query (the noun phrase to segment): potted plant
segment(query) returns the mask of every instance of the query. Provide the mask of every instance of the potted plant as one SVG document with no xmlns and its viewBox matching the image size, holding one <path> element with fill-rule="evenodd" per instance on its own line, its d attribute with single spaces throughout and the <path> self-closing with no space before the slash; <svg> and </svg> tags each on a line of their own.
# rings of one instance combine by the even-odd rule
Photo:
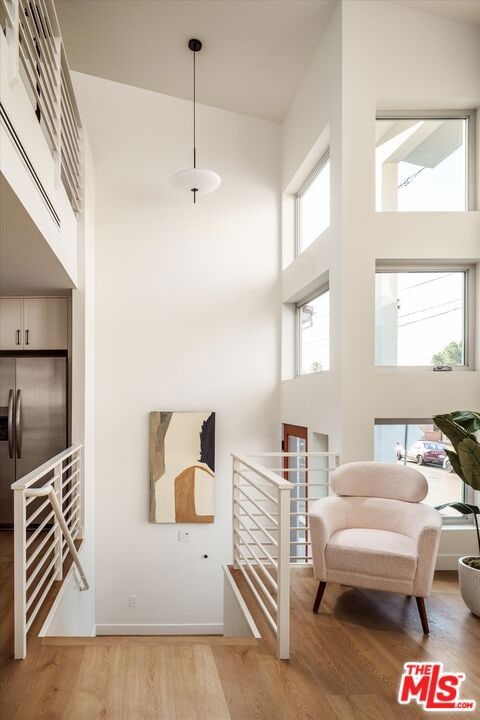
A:
<svg viewBox="0 0 480 720">
<path fill-rule="evenodd" d="M 475 435 L 480 429 L 480 413 L 469 411 L 457 411 L 450 413 L 436 416 L 432 419 L 436 425 L 450 440 L 454 450 L 445 450 L 453 470 L 464 482 L 476 491 L 480 491 L 480 445 Z M 480 508 L 473 504 L 458 502 L 452 502 L 437 506 L 438 511 L 449 506 L 466 515 L 473 515 L 476 531 L 479 556 L 464 556 L 458 560 L 458 570 L 460 591 L 467 606 L 472 613 L 480 617 L 480 536 L 478 518 Z"/>
</svg>

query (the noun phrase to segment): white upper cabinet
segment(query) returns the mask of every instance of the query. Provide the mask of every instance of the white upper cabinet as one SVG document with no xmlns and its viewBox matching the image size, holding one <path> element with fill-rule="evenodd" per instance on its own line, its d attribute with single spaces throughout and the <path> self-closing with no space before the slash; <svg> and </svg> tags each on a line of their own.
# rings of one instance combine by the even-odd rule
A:
<svg viewBox="0 0 480 720">
<path fill-rule="evenodd" d="M 55 350 L 68 349 L 68 298 L 60 298 L 46 297 L 44 298 L 6 298 L 0 299 L 0 350 Z"/>
<path fill-rule="evenodd" d="M 0 299 L 0 350 L 14 350 L 22 349 L 23 343 L 23 300 L 16 298 Z"/>
</svg>

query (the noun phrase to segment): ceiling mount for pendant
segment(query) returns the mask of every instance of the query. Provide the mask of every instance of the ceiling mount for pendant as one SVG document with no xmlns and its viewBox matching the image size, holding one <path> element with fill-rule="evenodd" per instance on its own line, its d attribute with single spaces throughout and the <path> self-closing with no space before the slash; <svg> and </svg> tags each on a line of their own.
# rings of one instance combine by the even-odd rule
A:
<svg viewBox="0 0 480 720">
<path fill-rule="evenodd" d="M 188 42 L 188 48 L 193 52 L 193 168 L 181 171 L 175 174 L 171 179 L 171 183 L 176 189 L 183 190 L 188 190 L 193 193 L 193 199 L 195 204 L 197 194 L 207 194 L 212 192 L 218 188 L 221 182 L 220 176 L 215 172 L 210 170 L 197 168 L 196 127 L 196 55 L 202 48 L 202 42 L 195 38 L 191 38 Z"/>
<path fill-rule="evenodd" d="M 189 40 L 188 44 L 188 48 L 193 52 L 199 52 L 202 48 L 202 42 L 197 39 L 193 38 Z"/>
</svg>

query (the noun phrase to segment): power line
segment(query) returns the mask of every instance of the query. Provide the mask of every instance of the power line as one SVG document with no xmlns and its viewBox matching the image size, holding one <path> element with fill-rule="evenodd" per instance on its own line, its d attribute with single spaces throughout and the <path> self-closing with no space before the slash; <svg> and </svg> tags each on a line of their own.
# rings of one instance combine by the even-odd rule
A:
<svg viewBox="0 0 480 720">
<path fill-rule="evenodd" d="M 424 322 L 433 318 L 451 313 L 451 312 L 455 312 L 462 309 L 461 307 L 457 307 L 443 312 L 428 316 L 428 317 L 415 320 L 405 323 L 397 325 L 397 328 L 403 327 L 421 322 Z"/>
<path fill-rule="evenodd" d="M 450 304 L 454 303 L 462 300 L 462 298 L 457 298 L 452 300 L 451 300 L 444 303 L 440 303 L 433 306 L 430 306 L 426 308 L 408 313 L 403 314 L 398 316 L 398 319 L 402 319 L 406 317 L 424 312 L 444 306 Z"/>
</svg>

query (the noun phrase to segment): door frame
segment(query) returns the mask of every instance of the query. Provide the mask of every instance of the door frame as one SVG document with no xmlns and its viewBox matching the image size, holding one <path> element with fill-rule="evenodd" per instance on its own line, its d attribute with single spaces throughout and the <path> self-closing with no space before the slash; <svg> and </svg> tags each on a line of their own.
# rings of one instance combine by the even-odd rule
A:
<svg viewBox="0 0 480 720">
<path fill-rule="evenodd" d="M 291 436 L 305 440 L 305 452 L 308 452 L 308 427 L 291 424 L 287 423 L 283 423 L 282 429 L 283 427 L 282 452 L 288 452 L 288 437 Z M 303 498 L 305 502 L 305 517 L 307 520 L 308 514 L 309 497 L 308 488 L 308 459 L 306 456 L 304 469 L 305 477 L 305 497 Z M 306 556 L 308 552 L 308 542 L 309 534 L 307 521 L 306 521 L 304 555 Z M 283 457 L 283 468 L 286 470 L 289 466 L 289 457 Z M 284 471 L 284 478 L 288 480 L 290 473 Z M 290 558 L 292 557 L 292 553 L 290 551 Z"/>
</svg>

